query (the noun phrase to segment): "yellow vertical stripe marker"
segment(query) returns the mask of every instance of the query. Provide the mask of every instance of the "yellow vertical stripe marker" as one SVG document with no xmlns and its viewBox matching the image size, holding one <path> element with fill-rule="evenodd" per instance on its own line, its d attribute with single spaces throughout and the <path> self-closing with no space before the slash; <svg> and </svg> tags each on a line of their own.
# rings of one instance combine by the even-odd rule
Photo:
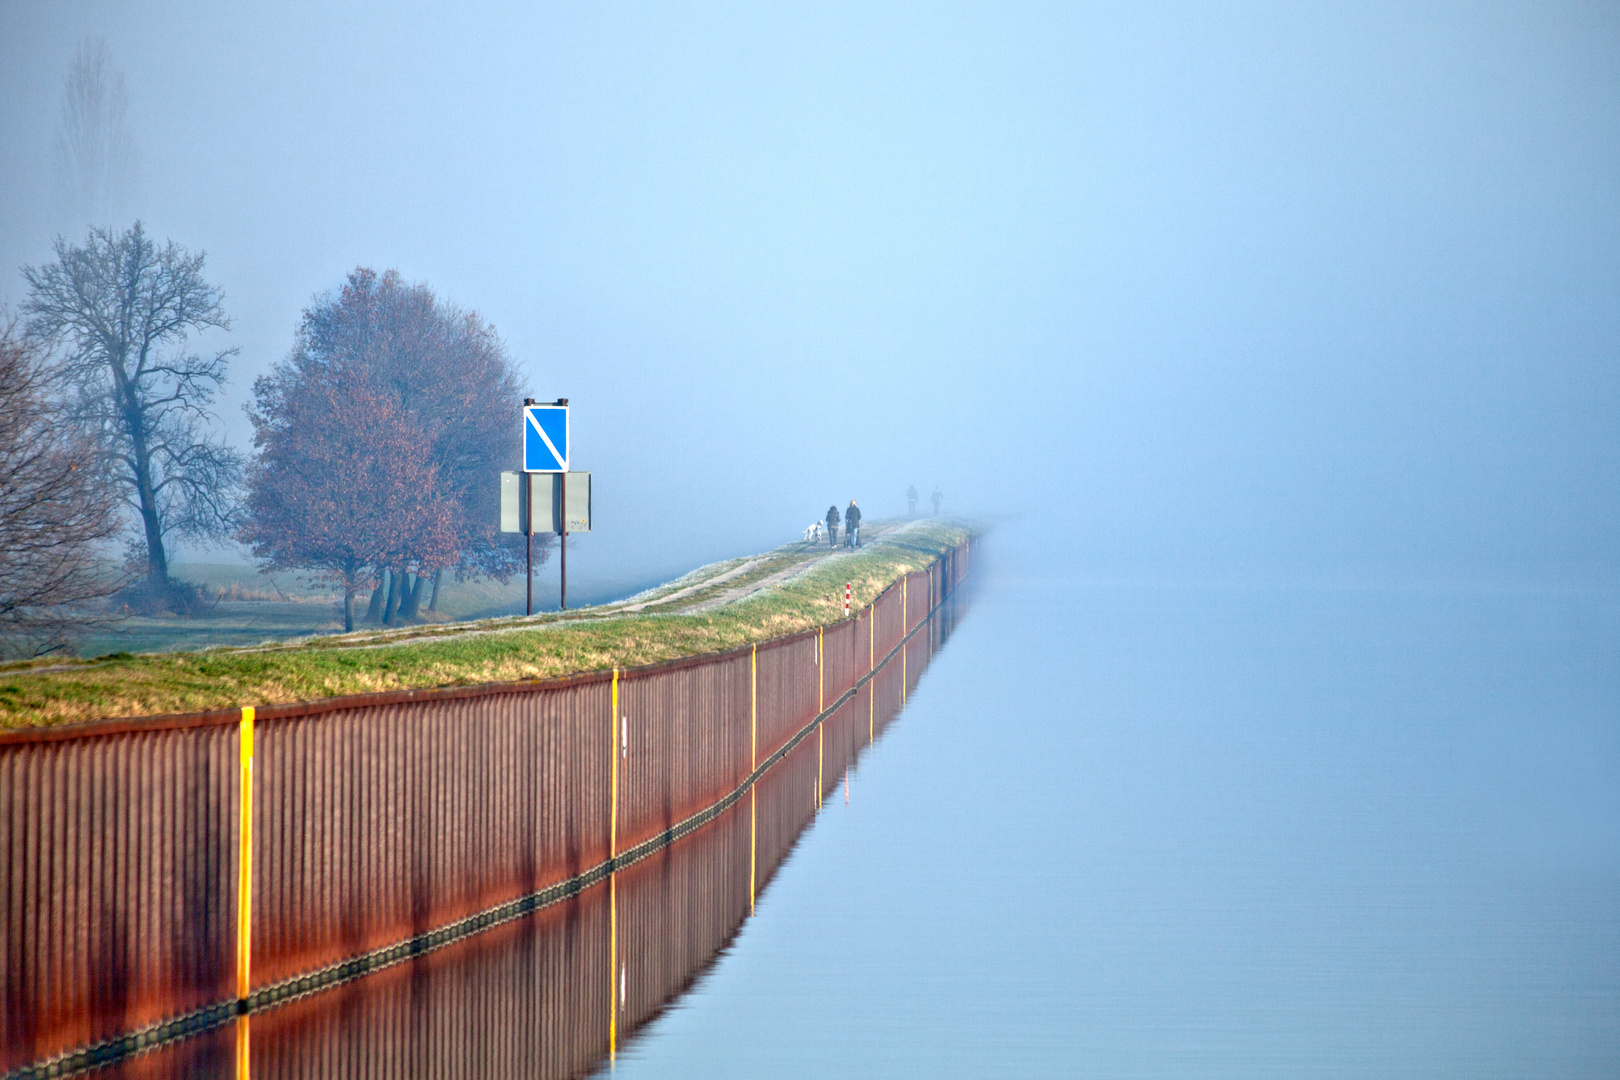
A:
<svg viewBox="0 0 1620 1080">
<path fill-rule="evenodd" d="M 237 968 L 237 991 L 239 999 L 246 999 L 250 991 L 252 878 L 252 825 L 254 737 L 255 708 L 245 706 L 241 711 L 239 730 L 239 834 Z"/>
<path fill-rule="evenodd" d="M 876 599 L 869 609 L 869 673 L 875 672 L 875 629 L 877 614 Z M 875 741 L 873 716 L 875 692 L 875 681 L 869 681 L 867 690 L 869 703 L 869 746 Z"/>
<path fill-rule="evenodd" d="M 618 781 L 620 746 L 619 670 L 615 667 L 612 673 L 610 723 L 609 727 L 611 792 L 610 821 L 610 860 L 617 857 L 617 840 Z M 610 872 L 610 907 L 609 1000 L 610 1009 L 609 1028 L 610 1065 L 616 1067 L 617 1001 L 617 951 L 616 872 Z"/>
<path fill-rule="evenodd" d="M 236 1073 L 239 1080 L 247 1080 L 250 1064 L 248 1019 L 245 1009 L 251 986 L 252 864 L 253 774 L 255 707 L 242 707 L 239 725 L 239 819 L 237 949 L 237 987 L 239 1014 L 236 1027 Z"/>
<path fill-rule="evenodd" d="M 909 574 L 902 579 L 903 589 L 903 632 L 901 648 L 902 660 L 901 706 L 905 706 L 907 691 L 907 676 L 906 672 L 908 649 L 904 641 L 904 633 L 909 611 Z"/>
<path fill-rule="evenodd" d="M 816 806 L 820 807 L 822 792 L 822 774 L 823 740 L 824 732 L 819 722 L 820 715 L 824 710 L 824 680 L 825 664 L 821 663 L 818 667 L 818 782 L 816 792 Z M 824 628 L 818 628 L 818 637 L 817 641 L 818 657 L 822 654 L 824 638 Z"/>
<path fill-rule="evenodd" d="M 615 858 L 617 853 L 616 840 L 618 800 L 619 726 L 619 671 L 615 666 L 612 676 L 610 734 L 611 789 L 610 796 L 610 859 Z"/>
<path fill-rule="evenodd" d="M 824 709 L 824 659 L 823 652 L 824 628 L 818 628 L 817 650 L 818 664 L 818 716 Z"/>
</svg>

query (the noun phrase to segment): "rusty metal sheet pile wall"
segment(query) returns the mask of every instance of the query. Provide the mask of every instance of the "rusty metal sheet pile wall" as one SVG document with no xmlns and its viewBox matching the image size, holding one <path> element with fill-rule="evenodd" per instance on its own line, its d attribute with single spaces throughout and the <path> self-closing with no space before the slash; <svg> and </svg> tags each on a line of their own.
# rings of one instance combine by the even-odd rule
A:
<svg viewBox="0 0 1620 1080">
<path fill-rule="evenodd" d="M 619 852 L 658 834 L 714 802 L 738 785 L 750 770 L 750 658 L 746 651 L 730 653 L 709 663 L 675 666 L 644 673 L 630 672 L 621 674 L 618 736 L 620 803 L 616 846 Z M 601 734 L 596 755 L 605 762 L 614 738 L 606 706 L 598 715 Z M 608 807 L 606 794 L 599 805 Z"/>
<path fill-rule="evenodd" d="M 605 886 L 599 885 L 583 896 L 421 960 L 377 973 L 361 987 L 350 985 L 254 1016 L 251 1021 L 251 1072 L 255 1080 L 295 1080 L 323 1076 L 418 1077 L 573 1077 L 587 1075 L 599 1060 L 606 1042 L 613 980 L 609 970 L 610 907 Z"/>
<path fill-rule="evenodd" d="M 236 739 L 227 728 L 201 729 L 6 746 L 0 754 L 0 969 L 5 1009 L 0 1019 L 0 1066 L 9 1069 L 51 1050 L 89 1043 L 234 995 Z"/>
<path fill-rule="evenodd" d="M 253 984 L 260 987 L 413 936 L 573 875 L 607 858 L 610 685 L 599 681 L 553 690 L 449 700 L 432 707 L 411 703 L 349 709 L 261 724 L 256 739 Z"/>
<path fill-rule="evenodd" d="M 253 729 L 251 988 L 258 989 L 405 941 L 583 874 L 716 804 L 882 662 L 966 574 L 966 546 L 885 591 L 869 608 L 823 629 L 716 656 L 536 685 L 385 695 L 266 710 Z M 0 1073 L 237 997 L 238 727 L 234 716 L 211 715 L 0 740 L 0 968 L 5 980 Z M 624 942 L 633 993 L 612 1022 L 627 1030 L 648 1018 L 737 925 L 840 775 L 899 709 L 933 651 L 933 629 L 918 635 L 701 835 L 712 835 L 697 858 L 654 855 L 546 912 L 609 919 L 589 897 L 655 878 L 626 899 Z M 543 1075 L 573 1075 L 587 1067 L 600 1042 L 588 1017 L 547 1013 L 554 1005 L 530 1000 L 527 1021 L 561 1039 L 533 1045 L 494 1033 L 488 989 L 454 984 L 446 991 L 466 1009 L 430 1010 L 447 1046 L 475 1037 L 501 1059 L 486 1062 L 498 1074 L 528 1061 Z M 609 959 L 538 947 L 499 978 L 598 988 L 600 1023 L 611 1022 Z M 254 1052 L 260 1075 L 316 1075 L 321 1062 Z M 407 1056 L 378 1066 L 378 1075 L 462 1074 Z M 145 1075 L 157 1058 L 207 1055 L 206 1039 L 131 1061 L 128 1075 Z M 311 1011 L 295 1001 L 254 1021 L 274 1031 Z M 312 1024 L 349 1024 L 324 1012 Z"/>
<path fill-rule="evenodd" d="M 759 739 L 758 758 L 762 760 L 787 742 L 793 734 L 812 720 L 820 710 L 819 697 L 822 692 L 823 675 L 818 669 L 818 634 L 811 632 L 782 642 L 760 645 L 757 656 L 757 676 Z M 825 692 L 832 692 L 834 685 L 829 679 L 825 684 Z"/>
</svg>

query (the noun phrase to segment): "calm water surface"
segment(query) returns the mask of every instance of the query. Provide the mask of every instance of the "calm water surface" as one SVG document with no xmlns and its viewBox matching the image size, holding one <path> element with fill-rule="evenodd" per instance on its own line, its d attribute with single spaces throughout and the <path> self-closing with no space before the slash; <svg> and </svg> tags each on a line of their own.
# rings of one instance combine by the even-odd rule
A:
<svg viewBox="0 0 1620 1080">
<path fill-rule="evenodd" d="M 1620 1077 L 1620 606 L 1614 591 L 1109 587 L 988 568 L 968 615 L 887 734 L 803 839 L 717 966 L 618 1056 L 621 1077 L 906 1076 L 1299 1077 Z"/>
</svg>

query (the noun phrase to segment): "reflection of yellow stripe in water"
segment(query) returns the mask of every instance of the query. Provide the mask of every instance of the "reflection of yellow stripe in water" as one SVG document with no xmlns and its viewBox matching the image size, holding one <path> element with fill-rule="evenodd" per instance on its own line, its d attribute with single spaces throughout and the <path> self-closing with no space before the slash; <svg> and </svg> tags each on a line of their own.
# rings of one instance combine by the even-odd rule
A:
<svg viewBox="0 0 1620 1080">
<path fill-rule="evenodd" d="M 610 928 L 609 975 L 608 984 L 610 1001 L 609 1036 L 609 1051 L 610 1061 L 616 1060 L 617 1013 L 618 1008 L 616 982 L 618 973 L 617 962 L 616 873 L 609 874 L 610 894 Z"/>
</svg>

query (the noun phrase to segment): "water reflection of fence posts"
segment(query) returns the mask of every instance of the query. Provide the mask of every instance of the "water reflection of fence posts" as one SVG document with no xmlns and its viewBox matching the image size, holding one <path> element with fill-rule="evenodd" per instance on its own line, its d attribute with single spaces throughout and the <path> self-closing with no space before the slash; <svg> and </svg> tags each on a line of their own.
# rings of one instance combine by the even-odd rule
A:
<svg viewBox="0 0 1620 1080">
<path fill-rule="evenodd" d="M 937 603 L 933 568 L 906 577 L 849 620 L 728 653 L 551 681 L 371 695 L 292 705 L 0 733 L 0 964 L 5 1000 L 0 1025 L 0 1071 L 91 1048 L 57 1062 L 62 1070 L 226 1023 L 243 1006 L 259 1008 L 374 970 L 593 886 L 631 852 L 653 850 L 748 795 L 754 819 L 761 772 L 829 706 L 843 717 L 883 658 L 899 648 L 901 701 L 910 669 L 902 640 Z M 775 820 L 753 821 L 756 845 L 775 851 L 784 837 Z M 954 583 L 966 574 L 966 545 L 934 565 Z M 874 699 L 890 682 L 880 674 L 867 684 L 868 742 L 874 735 Z"/>
</svg>

